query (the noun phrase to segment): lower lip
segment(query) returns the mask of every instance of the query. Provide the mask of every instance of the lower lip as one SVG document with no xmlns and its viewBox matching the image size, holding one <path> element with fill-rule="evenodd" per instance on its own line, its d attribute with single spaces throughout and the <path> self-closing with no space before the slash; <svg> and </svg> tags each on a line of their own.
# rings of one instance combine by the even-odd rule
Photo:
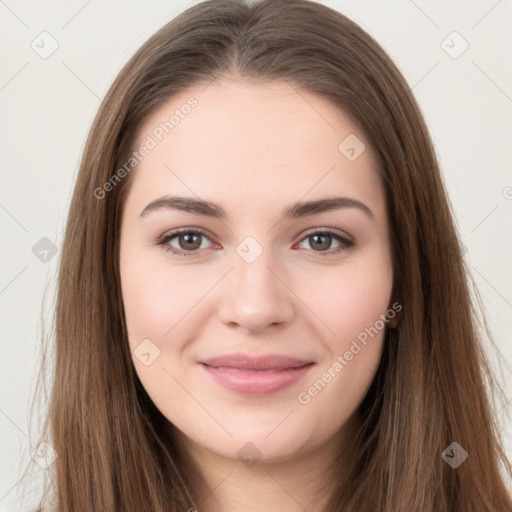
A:
<svg viewBox="0 0 512 512">
<path fill-rule="evenodd" d="M 215 381 L 230 390 L 246 395 L 264 395 L 273 393 L 285 388 L 295 383 L 301 379 L 307 374 L 314 364 L 311 363 L 299 368 L 291 368 L 280 370 L 256 371 L 242 370 L 222 367 L 218 368 L 202 364 L 203 367 Z"/>
</svg>

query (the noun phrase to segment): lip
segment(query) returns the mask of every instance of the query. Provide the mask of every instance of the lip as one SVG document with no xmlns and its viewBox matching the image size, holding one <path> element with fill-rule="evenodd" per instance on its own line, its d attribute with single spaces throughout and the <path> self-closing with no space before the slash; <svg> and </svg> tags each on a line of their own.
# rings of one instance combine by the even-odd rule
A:
<svg viewBox="0 0 512 512">
<path fill-rule="evenodd" d="M 314 362 L 277 355 L 269 355 L 257 357 L 251 357 L 244 354 L 234 354 L 208 359 L 199 363 L 212 378 L 218 383 L 229 390 L 246 395 L 263 395 L 276 392 L 289 386 L 301 379 L 314 366 Z"/>
</svg>

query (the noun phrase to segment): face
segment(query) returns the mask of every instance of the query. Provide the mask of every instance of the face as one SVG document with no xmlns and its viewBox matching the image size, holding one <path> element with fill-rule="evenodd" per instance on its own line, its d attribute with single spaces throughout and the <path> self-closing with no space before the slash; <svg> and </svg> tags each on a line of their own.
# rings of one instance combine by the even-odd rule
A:
<svg viewBox="0 0 512 512">
<path fill-rule="evenodd" d="M 185 439 L 220 456 L 241 460 L 244 450 L 263 460 L 280 460 L 319 448 L 334 438 L 351 419 L 368 390 L 378 366 L 386 328 L 391 327 L 397 309 L 392 305 L 392 262 L 384 192 L 377 170 L 377 161 L 368 141 L 350 118 L 322 97 L 293 88 L 287 82 L 257 83 L 226 77 L 212 84 L 195 87 L 176 95 L 151 115 L 139 131 L 136 146 L 140 161 L 130 176 L 131 183 L 122 215 L 120 261 L 121 285 L 131 352 L 136 372 L 155 405 Z"/>
</svg>

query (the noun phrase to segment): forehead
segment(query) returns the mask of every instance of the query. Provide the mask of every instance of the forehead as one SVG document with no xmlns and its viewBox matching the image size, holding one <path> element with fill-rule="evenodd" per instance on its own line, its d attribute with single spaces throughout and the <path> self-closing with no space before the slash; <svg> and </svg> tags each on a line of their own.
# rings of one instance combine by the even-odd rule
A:
<svg viewBox="0 0 512 512">
<path fill-rule="evenodd" d="M 128 202 L 145 201 L 166 193 L 194 195 L 226 205 L 226 209 L 237 208 L 261 210 L 263 205 L 275 200 L 277 208 L 294 201 L 333 194 L 347 195 L 372 203 L 377 215 L 383 213 L 382 188 L 378 174 L 378 163 L 372 148 L 357 124 L 343 111 L 321 96 L 307 92 L 285 81 L 259 82 L 224 77 L 211 83 L 191 87 L 170 98 L 147 118 L 137 134 L 134 151 L 145 146 L 152 147 L 134 168 Z"/>
</svg>

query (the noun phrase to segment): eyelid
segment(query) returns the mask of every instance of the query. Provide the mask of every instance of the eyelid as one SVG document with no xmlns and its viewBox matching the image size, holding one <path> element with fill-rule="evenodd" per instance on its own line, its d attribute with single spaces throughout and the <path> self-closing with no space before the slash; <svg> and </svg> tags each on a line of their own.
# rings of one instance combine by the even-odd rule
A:
<svg viewBox="0 0 512 512">
<path fill-rule="evenodd" d="M 340 243 L 340 247 L 324 251 L 318 251 L 308 250 L 315 253 L 321 257 L 339 253 L 355 245 L 354 239 L 346 233 L 338 229 L 323 227 L 315 227 L 303 232 L 300 239 L 294 246 L 303 242 L 309 237 L 315 234 L 326 234 L 334 238 Z M 166 245 L 169 241 L 182 234 L 198 234 L 206 238 L 215 244 L 212 236 L 204 229 L 196 227 L 185 227 L 168 231 L 156 239 L 155 244 L 161 246 L 166 251 L 178 256 L 193 256 L 201 253 L 206 249 L 189 251 L 166 247 Z"/>
<path fill-rule="evenodd" d="M 155 240 L 155 244 L 160 246 L 164 246 L 164 250 L 179 255 L 194 255 L 194 253 L 198 253 L 203 252 L 198 250 L 192 251 L 181 251 L 177 249 L 165 247 L 165 246 L 169 241 L 182 234 L 199 234 L 208 239 L 214 245 L 213 237 L 205 230 L 201 228 L 195 227 L 187 227 L 183 228 L 179 228 L 172 230 L 166 232 L 160 236 Z"/>
<path fill-rule="evenodd" d="M 202 228 L 191 226 L 192 227 L 179 228 L 167 231 L 161 235 L 156 239 L 156 243 L 159 243 L 167 239 L 171 239 L 183 233 L 197 233 L 203 235 L 207 238 L 211 240 L 212 236 L 208 232 Z"/>
<path fill-rule="evenodd" d="M 340 254 L 356 245 L 354 239 L 349 235 L 342 231 L 331 228 L 313 228 L 303 233 L 298 243 L 301 244 L 310 237 L 315 234 L 325 235 L 325 233 L 339 242 L 339 246 L 333 249 L 322 251 L 307 250 L 308 253 L 314 254 L 314 257 L 328 257 L 334 255 L 340 255 Z"/>
<path fill-rule="evenodd" d="M 346 239 L 347 242 L 355 243 L 354 239 L 347 233 L 345 231 L 338 229 L 326 227 L 316 227 L 306 230 L 302 235 L 302 239 L 313 234 L 325 233 L 339 236 L 342 238 Z"/>
</svg>

